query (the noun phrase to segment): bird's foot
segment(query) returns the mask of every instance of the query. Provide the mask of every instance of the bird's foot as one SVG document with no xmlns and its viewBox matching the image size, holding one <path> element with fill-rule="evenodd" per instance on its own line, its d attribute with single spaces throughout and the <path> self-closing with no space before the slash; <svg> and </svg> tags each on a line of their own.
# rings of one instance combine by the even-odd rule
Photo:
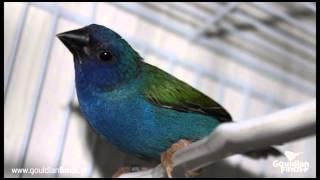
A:
<svg viewBox="0 0 320 180">
<path fill-rule="evenodd" d="M 192 177 L 190 178 L 196 177 L 201 175 L 202 169 L 201 168 L 197 170 L 190 170 L 186 171 L 185 176 L 188 177 Z"/>
<path fill-rule="evenodd" d="M 171 145 L 171 147 L 165 152 L 161 154 L 161 164 L 163 168 L 164 168 L 166 172 L 168 177 L 171 178 L 172 178 L 173 165 L 172 158 L 175 152 L 181 149 L 190 144 L 191 144 L 191 141 L 183 139 L 182 139 L 177 142 Z"/>
<path fill-rule="evenodd" d="M 123 174 L 133 172 L 143 171 L 149 169 L 148 167 L 138 166 L 134 165 L 136 166 L 125 166 L 118 169 L 112 176 L 112 178 L 117 178 L 121 176 Z"/>
</svg>

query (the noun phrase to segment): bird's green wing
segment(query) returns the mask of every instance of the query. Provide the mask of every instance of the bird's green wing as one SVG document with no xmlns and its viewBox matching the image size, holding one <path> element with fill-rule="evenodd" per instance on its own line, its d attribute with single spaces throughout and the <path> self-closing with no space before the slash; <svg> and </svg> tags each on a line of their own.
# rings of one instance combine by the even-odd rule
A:
<svg viewBox="0 0 320 180">
<path fill-rule="evenodd" d="M 216 102 L 196 89 L 167 73 L 158 68 L 148 64 L 143 63 L 144 83 L 141 87 L 144 95 L 147 100 L 156 105 L 161 107 L 173 109 L 178 111 L 199 113 L 207 115 L 216 118 L 221 122 L 225 122 L 232 121 L 232 119 L 228 112 L 220 105 Z"/>
</svg>

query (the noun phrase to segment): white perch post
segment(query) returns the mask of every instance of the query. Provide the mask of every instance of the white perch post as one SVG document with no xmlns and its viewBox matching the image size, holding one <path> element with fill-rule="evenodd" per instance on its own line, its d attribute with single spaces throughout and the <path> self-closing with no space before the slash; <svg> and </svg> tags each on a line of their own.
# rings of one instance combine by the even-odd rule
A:
<svg viewBox="0 0 320 180">
<path fill-rule="evenodd" d="M 181 168 L 182 163 L 186 169 L 197 169 L 217 161 L 234 154 L 242 153 L 247 151 L 284 143 L 311 135 L 316 133 L 316 100 L 314 99 L 309 102 L 279 111 L 269 115 L 245 121 L 233 123 L 226 123 L 219 126 L 207 137 L 201 140 L 191 144 L 187 147 L 178 151 L 174 156 L 173 159 L 175 170 Z M 149 178 L 154 177 L 165 177 L 165 172 L 159 164 L 158 166 L 150 170 L 132 173 L 127 173 L 120 176 L 128 178 L 133 177 Z"/>
</svg>

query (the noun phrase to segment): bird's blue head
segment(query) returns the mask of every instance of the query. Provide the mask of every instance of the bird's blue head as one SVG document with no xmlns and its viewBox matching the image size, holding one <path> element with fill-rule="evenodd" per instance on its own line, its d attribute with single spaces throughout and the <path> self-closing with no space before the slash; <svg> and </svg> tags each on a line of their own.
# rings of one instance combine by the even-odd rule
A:
<svg viewBox="0 0 320 180">
<path fill-rule="evenodd" d="M 57 36 L 73 54 L 75 67 L 77 88 L 82 88 L 93 87 L 97 89 L 105 90 L 112 89 L 118 85 L 136 76 L 139 72 L 139 67 L 141 60 L 141 58 L 137 52 L 118 34 L 110 29 L 100 25 L 92 24 L 82 28 L 58 34 Z"/>
</svg>

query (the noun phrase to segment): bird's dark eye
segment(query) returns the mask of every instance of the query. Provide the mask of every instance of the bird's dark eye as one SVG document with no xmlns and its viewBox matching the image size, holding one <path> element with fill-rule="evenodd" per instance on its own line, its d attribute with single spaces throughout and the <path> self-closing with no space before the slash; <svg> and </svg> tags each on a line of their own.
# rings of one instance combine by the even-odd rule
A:
<svg viewBox="0 0 320 180">
<path fill-rule="evenodd" d="M 99 59 L 102 61 L 111 61 L 112 60 L 112 56 L 111 52 L 107 51 L 101 51 L 99 55 Z"/>
</svg>

